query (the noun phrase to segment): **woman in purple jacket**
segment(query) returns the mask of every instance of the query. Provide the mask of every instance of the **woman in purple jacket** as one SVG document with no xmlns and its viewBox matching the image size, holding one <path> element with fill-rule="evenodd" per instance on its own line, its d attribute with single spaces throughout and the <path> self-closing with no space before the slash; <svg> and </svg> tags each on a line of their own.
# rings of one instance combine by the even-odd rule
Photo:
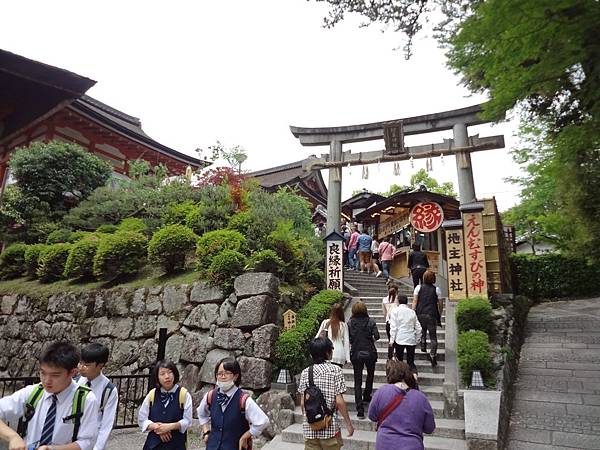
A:
<svg viewBox="0 0 600 450">
<path fill-rule="evenodd" d="M 375 450 L 386 450 L 399 447 L 403 450 L 424 450 L 423 433 L 430 434 L 435 430 L 435 422 L 432 407 L 424 394 L 415 388 L 416 382 L 413 374 L 408 364 L 395 360 L 388 360 L 386 367 L 386 375 L 388 383 L 377 390 L 369 406 L 368 417 L 379 425 L 377 433 Z"/>
</svg>

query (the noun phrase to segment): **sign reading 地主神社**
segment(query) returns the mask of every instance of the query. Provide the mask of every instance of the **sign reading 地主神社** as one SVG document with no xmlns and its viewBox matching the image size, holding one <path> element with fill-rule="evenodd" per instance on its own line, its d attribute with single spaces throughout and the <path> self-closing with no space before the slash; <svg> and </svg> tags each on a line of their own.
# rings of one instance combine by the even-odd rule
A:
<svg viewBox="0 0 600 450">
<path fill-rule="evenodd" d="M 458 228 L 446 230 L 446 249 L 448 269 L 448 282 L 449 298 L 453 300 L 463 299 L 467 297 L 466 275 L 463 234 L 463 230 Z"/>
<path fill-rule="evenodd" d="M 465 258 L 467 281 L 469 297 L 482 296 L 487 296 L 487 278 L 484 239 L 483 221 L 481 212 L 470 212 L 463 213 Z"/>
<path fill-rule="evenodd" d="M 337 290 L 343 292 L 343 236 L 340 234 L 334 231 L 324 238 L 326 245 L 326 289 Z"/>
<path fill-rule="evenodd" d="M 425 232 L 426 233 L 435 231 L 440 227 L 444 219 L 444 215 L 442 207 L 438 203 L 432 202 L 422 202 L 414 205 L 410 212 L 410 222 L 415 229 L 421 232 Z"/>
</svg>

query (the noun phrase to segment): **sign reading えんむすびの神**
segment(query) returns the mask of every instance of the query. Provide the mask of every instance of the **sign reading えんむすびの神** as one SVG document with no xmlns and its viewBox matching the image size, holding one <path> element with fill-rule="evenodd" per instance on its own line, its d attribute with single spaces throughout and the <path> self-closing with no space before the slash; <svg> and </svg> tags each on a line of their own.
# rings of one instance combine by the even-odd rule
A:
<svg viewBox="0 0 600 450">
<path fill-rule="evenodd" d="M 326 289 L 337 290 L 343 293 L 343 236 L 336 232 L 332 232 L 328 236 L 324 238 L 326 245 Z"/>
<path fill-rule="evenodd" d="M 469 297 L 482 296 L 487 297 L 487 277 L 484 239 L 483 221 L 481 212 L 471 212 L 463 214 L 465 259 L 467 282 Z"/>
</svg>

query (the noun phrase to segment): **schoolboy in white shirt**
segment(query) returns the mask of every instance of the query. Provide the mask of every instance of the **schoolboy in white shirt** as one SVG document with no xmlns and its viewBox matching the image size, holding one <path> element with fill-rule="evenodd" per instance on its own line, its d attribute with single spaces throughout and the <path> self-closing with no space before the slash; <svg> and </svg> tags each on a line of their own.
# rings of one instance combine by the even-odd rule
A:
<svg viewBox="0 0 600 450">
<path fill-rule="evenodd" d="M 8 441 L 10 450 L 25 450 L 32 448 L 39 450 L 92 450 L 98 431 L 97 419 L 98 415 L 98 403 L 92 391 L 84 386 L 78 386 L 72 377 L 76 374 L 80 356 L 76 347 L 66 342 L 55 342 L 46 347 L 39 359 L 41 383 L 28 386 L 0 400 L 0 440 Z M 4 423 L 21 418 L 20 435 Z M 79 400 L 74 403 L 74 397 Z M 75 409 L 77 402 L 80 406 Z"/>
<path fill-rule="evenodd" d="M 83 348 L 81 354 L 81 361 L 79 365 L 79 372 L 81 376 L 77 381 L 79 385 L 89 386 L 99 402 L 98 428 L 98 437 L 92 450 L 104 450 L 115 422 L 115 417 L 118 404 L 118 393 L 116 388 L 102 372 L 104 367 L 108 361 L 109 355 L 109 349 L 100 343 L 92 343 Z"/>
</svg>

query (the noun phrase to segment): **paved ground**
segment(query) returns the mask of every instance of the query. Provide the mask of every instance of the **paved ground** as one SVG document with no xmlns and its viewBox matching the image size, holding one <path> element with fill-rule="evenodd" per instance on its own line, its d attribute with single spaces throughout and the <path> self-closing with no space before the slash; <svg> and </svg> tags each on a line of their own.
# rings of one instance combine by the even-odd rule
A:
<svg viewBox="0 0 600 450">
<path fill-rule="evenodd" d="M 532 308 L 529 314 L 527 337 L 523 346 L 518 375 L 516 396 L 511 417 L 509 450 L 592 449 L 600 449 L 600 298 L 594 299 L 566 301 L 542 304 Z"/>
<path fill-rule="evenodd" d="M 133 429 L 112 430 L 111 437 L 105 450 L 140 450 L 143 448 L 146 436 L 140 432 L 138 428 Z M 188 433 L 188 449 L 203 449 L 204 445 L 200 443 L 199 437 L 197 435 Z"/>
</svg>

